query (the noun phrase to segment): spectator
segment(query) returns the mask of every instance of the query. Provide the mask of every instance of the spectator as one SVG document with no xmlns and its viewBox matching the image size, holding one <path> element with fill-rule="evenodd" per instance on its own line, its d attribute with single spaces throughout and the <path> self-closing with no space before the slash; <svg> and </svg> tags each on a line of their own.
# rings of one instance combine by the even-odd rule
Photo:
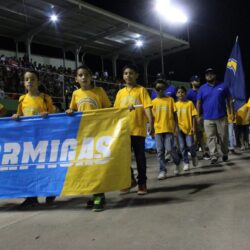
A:
<svg viewBox="0 0 250 250">
<path fill-rule="evenodd" d="M 207 81 L 204 85 L 200 87 L 197 98 L 197 105 L 198 121 L 201 122 L 202 115 L 204 120 L 204 126 L 207 137 L 208 145 L 210 153 L 211 159 L 211 164 L 215 164 L 218 160 L 219 155 L 218 152 L 218 147 L 217 138 L 219 138 L 222 154 L 223 152 L 223 161 L 228 161 L 228 132 L 227 109 L 227 105 L 229 108 L 229 115 L 233 115 L 232 102 L 229 90 L 227 86 L 222 82 L 218 82 L 216 76 L 215 70 L 208 68 L 205 72 L 205 77 Z M 203 115 L 201 112 L 202 109 Z"/>
<path fill-rule="evenodd" d="M 2 83 L 1 81 L 0 90 L 0 99 L 4 99 L 5 97 L 5 93 L 3 89 Z"/>
</svg>

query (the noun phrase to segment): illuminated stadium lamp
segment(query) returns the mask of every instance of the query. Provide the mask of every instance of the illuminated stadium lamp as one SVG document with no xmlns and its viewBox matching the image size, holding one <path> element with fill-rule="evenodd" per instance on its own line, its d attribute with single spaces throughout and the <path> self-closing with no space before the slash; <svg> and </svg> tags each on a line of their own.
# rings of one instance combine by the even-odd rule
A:
<svg viewBox="0 0 250 250">
<path fill-rule="evenodd" d="M 143 41 L 139 40 L 137 40 L 136 43 L 136 47 L 142 47 L 143 45 Z"/>
<path fill-rule="evenodd" d="M 183 23 L 183 24 L 187 23 L 188 19 L 184 12 L 181 10 L 174 7 L 171 7 L 169 11 L 170 12 L 166 14 L 166 18 L 169 22 L 178 23 Z"/>
<path fill-rule="evenodd" d="M 58 21 L 58 16 L 56 14 L 52 14 L 50 17 L 50 20 L 55 23 L 56 22 Z"/>
<path fill-rule="evenodd" d="M 155 7 L 156 11 L 157 11 L 162 14 L 167 10 L 169 9 L 170 5 L 170 0 L 156 0 Z"/>
<path fill-rule="evenodd" d="M 170 0 L 157 0 L 155 6 L 156 11 L 160 14 L 168 21 L 174 23 L 187 23 L 188 19 L 187 15 L 179 8 L 176 7 L 171 5 Z"/>
<path fill-rule="evenodd" d="M 171 0 L 156 0 L 155 3 L 155 10 L 168 21 L 174 23 L 183 23 L 181 24 L 187 23 L 188 19 L 185 13 L 180 9 L 176 7 L 171 4 Z M 161 54 L 161 60 L 162 72 L 161 72 L 164 76 L 164 62 L 163 43 L 163 37 L 162 26 L 161 17 L 159 17 L 160 33 L 160 40 L 161 46 L 160 50 Z"/>
<path fill-rule="evenodd" d="M 139 34 L 135 34 L 134 37 L 135 38 L 137 39 L 141 37 L 141 35 Z"/>
</svg>

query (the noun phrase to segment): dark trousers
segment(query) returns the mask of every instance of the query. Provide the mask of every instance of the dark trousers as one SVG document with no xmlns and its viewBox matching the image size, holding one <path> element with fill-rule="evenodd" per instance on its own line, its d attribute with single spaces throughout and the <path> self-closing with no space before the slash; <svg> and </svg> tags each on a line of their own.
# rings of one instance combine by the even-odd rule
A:
<svg viewBox="0 0 250 250">
<path fill-rule="evenodd" d="M 137 175 L 138 185 L 142 185 L 146 184 L 147 177 L 146 174 L 146 165 L 145 146 L 145 137 L 139 136 L 131 136 L 131 146 L 133 149 L 136 161 L 137 167 L 138 177 Z"/>
</svg>

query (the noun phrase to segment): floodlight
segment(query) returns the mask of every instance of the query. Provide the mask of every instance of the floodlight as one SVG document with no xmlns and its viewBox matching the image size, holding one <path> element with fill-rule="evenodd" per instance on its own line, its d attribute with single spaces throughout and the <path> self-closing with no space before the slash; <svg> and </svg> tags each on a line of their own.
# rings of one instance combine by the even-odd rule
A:
<svg viewBox="0 0 250 250">
<path fill-rule="evenodd" d="M 141 40 L 137 40 L 136 43 L 136 47 L 142 47 L 143 45 L 143 41 Z"/>
<path fill-rule="evenodd" d="M 184 11 L 171 4 L 170 0 L 157 0 L 155 4 L 155 8 L 157 12 L 167 20 L 170 22 L 177 23 L 186 23 L 188 20 L 187 16 L 184 12 Z"/>
<path fill-rule="evenodd" d="M 55 23 L 56 22 L 58 21 L 58 16 L 56 14 L 52 14 L 50 17 L 50 20 Z"/>
<path fill-rule="evenodd" d="M 156 0 L 155 7 L 156 10 L 160 13 L 161 13 L 169 9 L 171 1 L 169 0 Z"/>
<path fill-rule="evenodd" d="M 171 22 L 178 23 L 187 23 L 188 19 L 185 13 L 180 9 L 173 7 L 171 7 L 169 12 L 166 15 L 166 19 Z"/>
</svg>

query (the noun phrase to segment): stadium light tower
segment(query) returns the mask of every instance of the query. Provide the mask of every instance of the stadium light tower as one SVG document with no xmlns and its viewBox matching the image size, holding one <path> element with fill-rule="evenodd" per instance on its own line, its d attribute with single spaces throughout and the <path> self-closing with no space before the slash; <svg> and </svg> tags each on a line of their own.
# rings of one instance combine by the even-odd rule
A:
<svg viewBox="0 0 250 250">
<path fill-rule="evenodd" d="M 184 11 L 179 8 L 178 8 L 171 3 L 171 0 L 156 0 L 155 5 L 155 9 L 160 16 L 159 18 L 160 32 L 161 53 L 161 62 L 162 72 L 160 73 L 164 74 L 164 64 L 163 45 L 163 41 L 162 22 L 162 17 L 168 21 L 168 22 L 175 23 L 179 23 L 184 24 L 188 22 L 188 18 Z"/>
</svg>

